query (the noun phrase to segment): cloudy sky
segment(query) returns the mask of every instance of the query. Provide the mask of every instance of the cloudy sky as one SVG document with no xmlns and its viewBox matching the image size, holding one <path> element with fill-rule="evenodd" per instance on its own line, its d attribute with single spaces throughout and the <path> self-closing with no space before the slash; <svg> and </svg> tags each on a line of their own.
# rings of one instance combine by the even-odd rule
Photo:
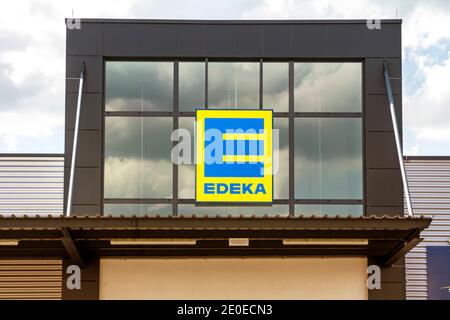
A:
<svg viewBox="0 0 450 320">
<path fill-rule="evenodd" d="M 395 18 L 403 18 L 403 57 L 404 131 L 405 155 L 450 155 L 450 1 L 444 0 L 377 0 L 344 0 L 340 1 L 330 0 L 246 0 L 211 1 L 203 0 L 153 0 L 103 1 L 81 0 L 75 1 L 22 0 L 13 2 L 1 2 L 0 7 L 0 152 L 64 152 L 64 102 L 65 32 L 64 18 L 73 16 L 90 18 L 209 19 L 338 19 Z"/>
</svg>

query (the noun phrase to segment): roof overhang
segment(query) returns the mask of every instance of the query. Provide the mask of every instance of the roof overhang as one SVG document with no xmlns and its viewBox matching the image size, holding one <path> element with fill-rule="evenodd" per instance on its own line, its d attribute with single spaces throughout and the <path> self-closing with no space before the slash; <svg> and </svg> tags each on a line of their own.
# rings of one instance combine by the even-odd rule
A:
<svg viewBox="0 0 450 320">
<path fill-rule="evenodd" d="M 0 245 L 0 258 L 68 258 L 83 266 L 83 259 L 98 257 L 158 257 L 203 256 L 216 257 L 235 256 L 366 256 L 374 258 L 380 265 L 391 265 L 402 257 L 420 241 L 420 232 L 429 226 L 431 219 L 422 217 L 415 218 L 397 217 L 327 217 L 265 218 L 225 217 L 221 218 L 177 217 L 169 218 L 147 217 L 0 217 L 0 241 L 6 245 Z"/>
</svg>

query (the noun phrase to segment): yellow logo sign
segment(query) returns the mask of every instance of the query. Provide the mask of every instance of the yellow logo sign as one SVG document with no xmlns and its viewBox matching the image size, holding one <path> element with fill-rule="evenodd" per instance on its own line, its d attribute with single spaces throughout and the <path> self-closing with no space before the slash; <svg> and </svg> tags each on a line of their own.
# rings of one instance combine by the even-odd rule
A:
<svg viewBox="0 0 450 320">
<path fill-rule="evenodd" d="M 263 203 L 272 202 L 273 196 L 272 138 L 273 120 L 273 112 L 269 110 L 196 110 L 196 202 L 230 202 Z"/>
</svg>

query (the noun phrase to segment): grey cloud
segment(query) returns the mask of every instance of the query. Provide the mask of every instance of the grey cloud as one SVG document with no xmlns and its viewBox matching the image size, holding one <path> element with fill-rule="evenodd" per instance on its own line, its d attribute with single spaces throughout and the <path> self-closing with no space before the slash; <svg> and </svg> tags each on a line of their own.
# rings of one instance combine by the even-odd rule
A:
<svg viewBox="0 0 450 320">
<path fill-rule="evenodd" d="M 25 50 L 26 48 L 32 40 L 33 39 L 29 36 L 14 34 L 13 34 L 9 32 L 0 32 L 0 52 L 12 51 Z"/>
<path fill-rule="evenodd" d="M 362 68 L 361 63 L 296 63 L 294 69 L 294 98 L 296 111 L 346 111 L 361 112 L 362 108 Z"/>
<path fill-rule="evenodd" d="M 138 2 L 131 10 L 134 16 L 143 18 L 164 19 L 240 19 L 243 11 L 255 8 L 264 2 L 260 0 L 243 0 L 223 1 L 181 0 L 172 0 L 170 3 L 170 9 L 168 9 L 168 3 L 164 1 L 156 1 L 149 4 L 147 1 Z"/>
<path fill-rule="evenodd" d="M 106 63 L 106 109 L 112 111 L 124 110 L 131 111 L 152 111 L 161 110 L 168 111 L 172 110 L 173 88 L 173 62 L 120 62 L 116 61 Z"/>
<path fill-rule="evenodd" d="M 141 159 L 166 160 L 170 161 L 170 155 L 172 147 L 171 139 L 172 129 L 172 119 L 165 117 L 108 117 L 106 121 L 105 145 L 106 157 L 115 157 L 131 159 Z"/>
<path fill-rule="evenodd" d="M 26 78 L 21 85 L 16 85 L 7 74 L 12 72 L 12 68 L 10 64 L 0 63 L 0 109 L 1 111 L 16 109 L 19 101 L 27 99 L 32 97 L 40 93 L 44 89 L 46 84 L 40 76 L 36 72 Z"/>
<path fill-rule="evenodd" d="M 212 62 L 208 64 L 208 106 L 211 108 L 222 108 L 239 109 L 241 108 L 254 109 L 259 107 L 259 63 L 255 62 Z"/>
</svg>

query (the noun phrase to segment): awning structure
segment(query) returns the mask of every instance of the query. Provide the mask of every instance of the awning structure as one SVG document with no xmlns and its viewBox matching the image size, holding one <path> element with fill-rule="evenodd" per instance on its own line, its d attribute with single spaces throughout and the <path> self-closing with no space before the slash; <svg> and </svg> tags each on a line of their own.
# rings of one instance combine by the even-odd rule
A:
<svg viewBox="0 0 450 320">
<path fill-rule="evenodd" d="M 81 266 L 86 259 L 101 257 L 132 257 L 241 256 L 369 256 L 382 265 L 392 265 L 422 240 L 419 233 L 430 225 L 432 219 L 420 217 L 301 217 L 168 217 L 64 217 L 13 216 L 0 218 L 0 258 L 61 258 L 70 259 Z"/>
</svg>

